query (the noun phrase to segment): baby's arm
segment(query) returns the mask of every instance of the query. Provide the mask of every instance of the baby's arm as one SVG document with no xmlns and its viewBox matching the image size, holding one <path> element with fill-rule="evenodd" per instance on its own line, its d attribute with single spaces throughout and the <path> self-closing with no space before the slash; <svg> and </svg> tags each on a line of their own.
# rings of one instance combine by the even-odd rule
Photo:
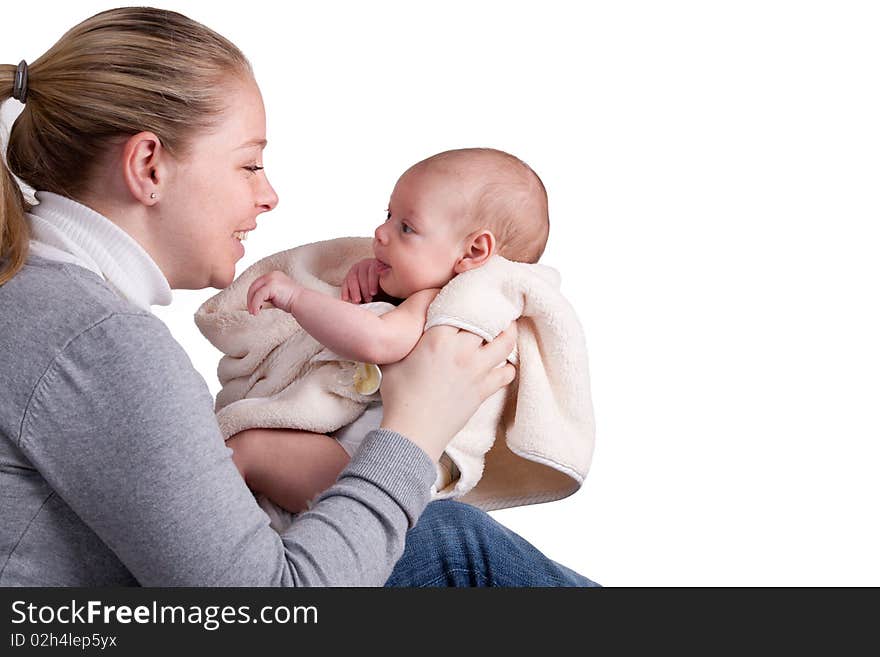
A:
<svg viewBox="0 0 880 657">
<path fill-rule="evenodd" d="M 284 274 L 276 271 L 256 279 L 248 291 L 248 309 L 253 314 L 258 313 L 265 300 L 292 314 L 306 331 L 325 346 L 344 358 L 362 362 L 381 364 L 395 362 L 406 356 L 419 340 L 423 332 L 427 309 L 439 290 L 435 289 L 423 290 L 413 294 L 392 311 L 380 316 L 360 307 L 300 286 Z"/>
</svg>

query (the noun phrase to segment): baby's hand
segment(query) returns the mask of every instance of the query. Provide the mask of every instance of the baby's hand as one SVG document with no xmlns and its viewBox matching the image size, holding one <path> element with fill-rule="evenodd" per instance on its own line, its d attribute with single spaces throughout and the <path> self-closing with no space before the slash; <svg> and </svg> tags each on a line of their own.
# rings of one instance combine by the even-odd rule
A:
<svg viewBox="0 0 880 657">
<path fill-rule="evenodd" d="M 379 286 L 379 278 L 378 269 L 379 261 L 374 258 L 367 258 L 353 265 L 346 276 L 341 286 L 341 300 L 357 304 L 370 302 L 378 292 Z"/>
<path fill-rule="evenodd" d="M 258 278 L 251 284 L 247 296 L 247 308 L 252 315 L 258 314 L 266 300 L 271 302 L 274 306 L 292 313 L 294 303 L 302 288 L 281 271 L 273 271 Z"/>
</svg>

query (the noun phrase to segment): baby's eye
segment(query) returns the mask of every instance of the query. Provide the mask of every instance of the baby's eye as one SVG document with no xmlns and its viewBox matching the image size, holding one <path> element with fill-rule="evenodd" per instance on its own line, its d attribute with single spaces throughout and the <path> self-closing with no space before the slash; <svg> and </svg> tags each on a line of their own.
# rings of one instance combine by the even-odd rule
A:
<svg viewBox="0 0 880 657">
<path fill-rule="evenodd" d="M 401 231 L 406 234 L 407 233 L 414 233 L 414 231 L 411 226 L 405 223 L 404 222 L 402 225 L 401 223 Z"/>
<path fill-rule="evenodd" d="M 253 173 L 255 173 L 264 169 L 264 167 L 259 165 L 253 164 L 255 165 L 248 165 L 243 168 Z"/>
<path fill-rule="evenodd" d="M 386 221 L 390 220 L 391 218 L 391 212 L 392 211 L 388 210 L 386 212 Z"/>
</svg>

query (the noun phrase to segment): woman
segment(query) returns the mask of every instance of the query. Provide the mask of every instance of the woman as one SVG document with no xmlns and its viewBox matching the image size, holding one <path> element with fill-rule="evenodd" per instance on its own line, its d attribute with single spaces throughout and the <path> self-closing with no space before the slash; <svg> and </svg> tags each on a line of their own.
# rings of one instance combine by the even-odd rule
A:
<svg viewBox="0 0 880 657">
<path fill-rule="evenodd" d="M 237 472 L 214 419 L 210 394 L 184 353 L 149 307 L 170 302 L 170 289 L 223 288 L 233 280 L 235 263 L 243 256 L 242 233 L 255 228 L 257 215 L 273 208 L 278 200 L 261 167 L 266 125 L 262 100 L 246 59 L 230 41 L 179 14 L 145 7 L 105 11 L 75 27 L 33 65 L 0 66 L 0 102 L 11 96 L 25 105 L 12 129 L 0 181 L 0 354 L 7 386 L 0 401 L 0 585 L 147 586 L 300 585 L 589 585 L 590 581 L 550 560 L 480 511 L 455 502 L 428 503 L 436 458 L 483 400 L 514 378 L 512 366 L 497 368 L 514 346 L 512 330 L 484 346 L 478 337 L 445 326 L 430 330 L 406 360 L 386 370 L 382 391 L 385 416 L 380 430 L 371 433 L 341 475 L 283 535 L 275 533 Z M 38 206 L 28 208 L 10 171 L 37 190 Z"/>
</svg>

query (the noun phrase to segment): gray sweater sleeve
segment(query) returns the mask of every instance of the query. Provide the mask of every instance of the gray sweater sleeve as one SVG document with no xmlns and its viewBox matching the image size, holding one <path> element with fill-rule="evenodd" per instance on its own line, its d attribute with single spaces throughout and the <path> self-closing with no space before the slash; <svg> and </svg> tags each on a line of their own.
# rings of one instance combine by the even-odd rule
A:
<svg viewBox="0 0 880 657">
<path fill-rule="evenodd" d="M 274 532 L 238 473 L 217 427 L 210 393 L 184 352 L 159 320 L 149 315 L 116 313 L 71 340 L 49 366 L 34 389 L 22 423 L 20 446 L 52 487 L 145 586 L 366 586 L 383 584 L 403 550 L 405 534 L 425 508 L 435 473 L 433 465 L 424 452 L 404 437 L 386 430 L 373 431 L 337 482 L 281 536 Z"/>
</svg>

